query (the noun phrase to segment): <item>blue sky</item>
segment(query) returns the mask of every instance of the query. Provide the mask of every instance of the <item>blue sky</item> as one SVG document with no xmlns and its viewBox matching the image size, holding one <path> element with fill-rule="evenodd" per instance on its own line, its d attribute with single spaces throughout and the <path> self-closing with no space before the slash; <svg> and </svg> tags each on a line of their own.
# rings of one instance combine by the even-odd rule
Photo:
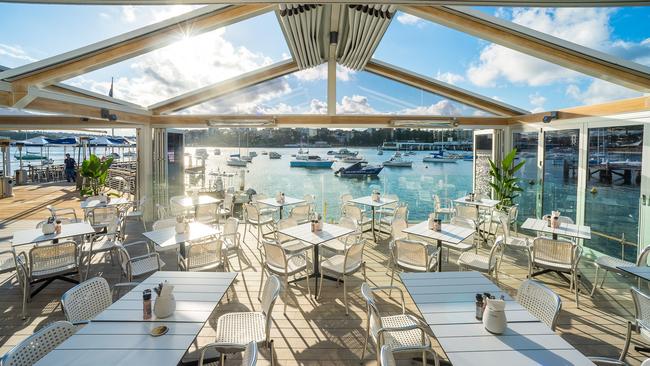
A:
<svg viewBox="0 0 650 366">
<path fill-rule="evenodd" d="M 638 96 L 639 92 L 621 87 L 539 60 L 445 27 L 402 13 L 397 13 L 374 55 L 378 59 L 532 111 L 548 110 Z M 115 96 L 144 105 L 149 105 L 194 89 L 291 57 L 274 14 L 269 13 L 246 21 L 191 38 L 182 39 L 168 47 L 65 81 L 70 84 L 102 93 L 107 93 L 111 77 L 115 77 Z M 0 3 L 0 65 L 15 67 L 71 50 L 191 10 L 189 6 L 140 7 L 36 5 Z M 627 60 L 650 66 L 650 27 L 640 25 L 650 23 L 650 8 L 595 9 L 476 8 L 482 11 Z M 337 110 L 341 113 L 386 113 L 480 115 L 480 111 L 366 72 L 355 72 L 339 67 L 337 85 Z M 326 97 L 325 67 L 317 67 L 260 85 L 224 100 L 208 102 L 181 113 L 324 113 Z"/>
</svg>

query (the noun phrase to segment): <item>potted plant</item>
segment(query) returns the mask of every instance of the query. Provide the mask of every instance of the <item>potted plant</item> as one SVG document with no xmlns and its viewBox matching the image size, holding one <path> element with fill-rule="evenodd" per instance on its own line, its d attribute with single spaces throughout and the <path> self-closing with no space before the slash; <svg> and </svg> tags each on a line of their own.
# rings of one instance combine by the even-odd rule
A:
<svg viewBox="0 0 650 366">
<path fill-rule="evenodd" d="M 514 161 L 517 150 L 513 148 L 498 164 L 489 159 L 491 182 L 489 183 L 494 192 L 494 199 L 499 201 L 497 209 L 505 211 L 514 204 L 514 200 L 523 189 L 518 185 L 520 178 L 516 177 L 515 174 L 525 163 L 525 159 L 514 166 Z"/>
<path fill-rule="evenodd" d="M 109 169 L 113 161 L 112 157 L 101 159 L 92 153 L 89 158 L 83 161 L 80 170 L 80 174 L 83 178 L 83 182 L 81 190 L 81 196 L 99 196 L 105 188 Z"/>
</svg>

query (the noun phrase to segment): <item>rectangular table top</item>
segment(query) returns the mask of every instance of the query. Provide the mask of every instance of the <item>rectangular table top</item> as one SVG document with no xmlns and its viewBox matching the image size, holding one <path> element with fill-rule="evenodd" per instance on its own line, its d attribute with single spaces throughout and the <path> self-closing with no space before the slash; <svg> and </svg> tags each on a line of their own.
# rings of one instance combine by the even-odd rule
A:
<svg viewBox="0 0 650 366">
<path fill-rule="evenodd" d="M 178 234 L 174 226 L 148 232 L 143 233 L 143 235 L 156 244 L 156 250 L 161 251 L 176 249 L 181 244 L 189 241 L 198 240 L 211 236 L 215 236 L 220 234 L 220 231 L 208 225 L 198 222 L 193 222 L 189 224 L 189 230 L 186 230 L 183 234 Z"/>
<path fill-rule="evenodd" d="M 478 272 L 454 272 L 402 273 L 400 276 L 406 288 L 449 359 L 454 366 L 549 365 L 593 365 L 593 363 L 508 295 L 486 277 Z M 503 294 L 506 301 L 506 316 L 509 325 L 503 334 L 495 335 L 488 332 L 480 321 L 475 319 L 475 293 L 489 292 L 497 297 Z"/>
<path fill-rule="evenodd" d="M 466 196 L 458 198 L 453 201 L 458 204 L 470 205 L 491 208 L 496 206 L 500 201 L 491 199 L 484 198 L 480 199 L 476 199 L 472 201 L 469 200 L 469 196 Z"/>
<path fill-rule="evenodd" d="M 83 222 L 79 223 L 70 223 L 61 225 L 61 234 L 54 234 L 44 235 L 41 228 L 24 230 L 14 232 L 12 242 L 12 246 L 14 247 L 22 245 L 33 244 L 58 239 L 62 239 L 85 235 L 92 234 L 96 234 L 94 229 L 88 222 Z"/>
<path fill-rule="evenodd" d="M 291 205 L 300 204 L 306 202 L 306 201 L 302 199 L 285 196 L 285 198 L 284 202 L 279 202 L 273 197 L 257 201 L 259 203 L 270 206 L 275 207 L 282 207 Z"/>
<path fill-rule="evenodd" d="M 129 204 L 131 202 L 127 198 L 121 197 L 111 197 L 109 201 L 104 203 L 99 200 L 95 199 L 87 199 L 81 202 L 80 203 L 80 207 L 84 210 L 97 207 L 107 207 L 121 205 Z"/>
<path fill-rule="evenodd" d="M 316 232 L 311 232 L 311 223 L 306 223 L 296 226 L 279 230 L 279 232 L 283 234 L 313 245 L 319 245 L 323 243 L 354 232 L 354 230 L 340 226 L 326 223 L 323 223 L 323 230 Z"/>
<path fill-rule="evenodd" d="M 95 318 L 92 322 L 81 329 L 40 360 L 36 365 L 120 365 L 124 364 L 143 365 L 150 364 L 176 366 L 201 330 L 210 315 L 236 277 L 238 273 L 192 272 L 175 272 L 159 271 L 152 275 Z M 174 293 L 177 303 L 176 311 L 170 318 L 142 320 L 142 290 L 156 285 L 165 280 L 174 285 Z M 165 325 L 170 329 L 165 335 L 158 337 L 151 336 L 150 331 L 158 325 Z"/>
<path fill-rule="evenodd" d="M 365 197 L 361 197 L 350 200 L 349 202 L 362 205 L 374 207 L 380 207 L 398 202 L 398 200 L 384 197 L 380 197 L 380 201 L 374 201 L 371 196 L 363 196 Z"/>
<path fill-rule="evenodd" d="M 521 228 L 526 229 L 565 236 L 584 239 L 591 239 L 591 228 L 588 226 L 564 223 L 560 223 L 560 227 L 556 229 L 556 228 L 549 227 L 547 221 L 535 218 L 527 218 L 521 227 Z"/>
<path fill-rule="evenodd" d="M 618 269 L 625 272 L 637 277 L 650 281 L 650 267 L 646 266 L 617 266 Z"/>
<path fill-rule="evenodd" d="M 211 196 L 205 195 L 200 195 L 195 198 L 187 196 L 180 198 L 176 199 L 172 197 L 171 201 L 175 204 L 185 208 L 192 208 L 196 206 L 202 205 L 213 204 L 217 204 L 222 201 Z"/>
<path fill-rule="evenodd" d="M 473 234 L 475 230 L 447 223 L 442 223 L 440 232 L 432 230 L 428 228 L 428 219 L 415 225 L 409 227 L 403 230 L 405 233 L 422 237 L 429 239 L 439 240 L 450 243 L 456 244 L 461 242 Z"/>
</svg>

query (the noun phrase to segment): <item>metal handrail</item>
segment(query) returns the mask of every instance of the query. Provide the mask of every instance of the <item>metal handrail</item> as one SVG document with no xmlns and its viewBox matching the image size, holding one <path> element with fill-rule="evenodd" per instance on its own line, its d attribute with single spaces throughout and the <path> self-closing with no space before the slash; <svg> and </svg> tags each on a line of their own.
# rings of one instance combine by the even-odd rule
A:
<svg viewBox="0 0 650 366">
<path fill-rule="evenodd" d="M 638 243 L 633 242 L 625 240 L 625 233 L 621 233 L 621 237 L 619 238 L 600 232 L 591 230 L 591 233 L 597 236 L 610 240 L 614 241 L 618 241 L 621 246 L 621 259 L 625 259 L 625 250 L 626 246 L 638 247 Z"/>
</svg>

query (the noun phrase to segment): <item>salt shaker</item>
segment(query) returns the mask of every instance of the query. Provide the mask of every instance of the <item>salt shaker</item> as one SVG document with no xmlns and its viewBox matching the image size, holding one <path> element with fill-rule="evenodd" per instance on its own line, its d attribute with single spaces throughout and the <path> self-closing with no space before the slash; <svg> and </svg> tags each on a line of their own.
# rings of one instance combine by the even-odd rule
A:
<svg viewBox="0 0 650 366">
<path fill-rule="evenodd" d="M 147 289 L 143 291 L 143 320 L 147 320 L 151 319 L 152 315 L 152 311 L 151 290 Z"/>
<path fill-rule="evenodd" d="M 61 220 L 56 219 L 58 220 L 56 220 L 55 229 L 55 233 L 58 234 L 56 235 L 61 234 L 62 228 Z"/>
<path fill-rule="evenodd" d="M 476 307 L 475 312 L 476 312 L 475 316 L 477 320 L 482 320 L 484 308 L 484 304 L 483 297 L 482 295 L 477 293 L 476 296 Z"/>
</svg>

